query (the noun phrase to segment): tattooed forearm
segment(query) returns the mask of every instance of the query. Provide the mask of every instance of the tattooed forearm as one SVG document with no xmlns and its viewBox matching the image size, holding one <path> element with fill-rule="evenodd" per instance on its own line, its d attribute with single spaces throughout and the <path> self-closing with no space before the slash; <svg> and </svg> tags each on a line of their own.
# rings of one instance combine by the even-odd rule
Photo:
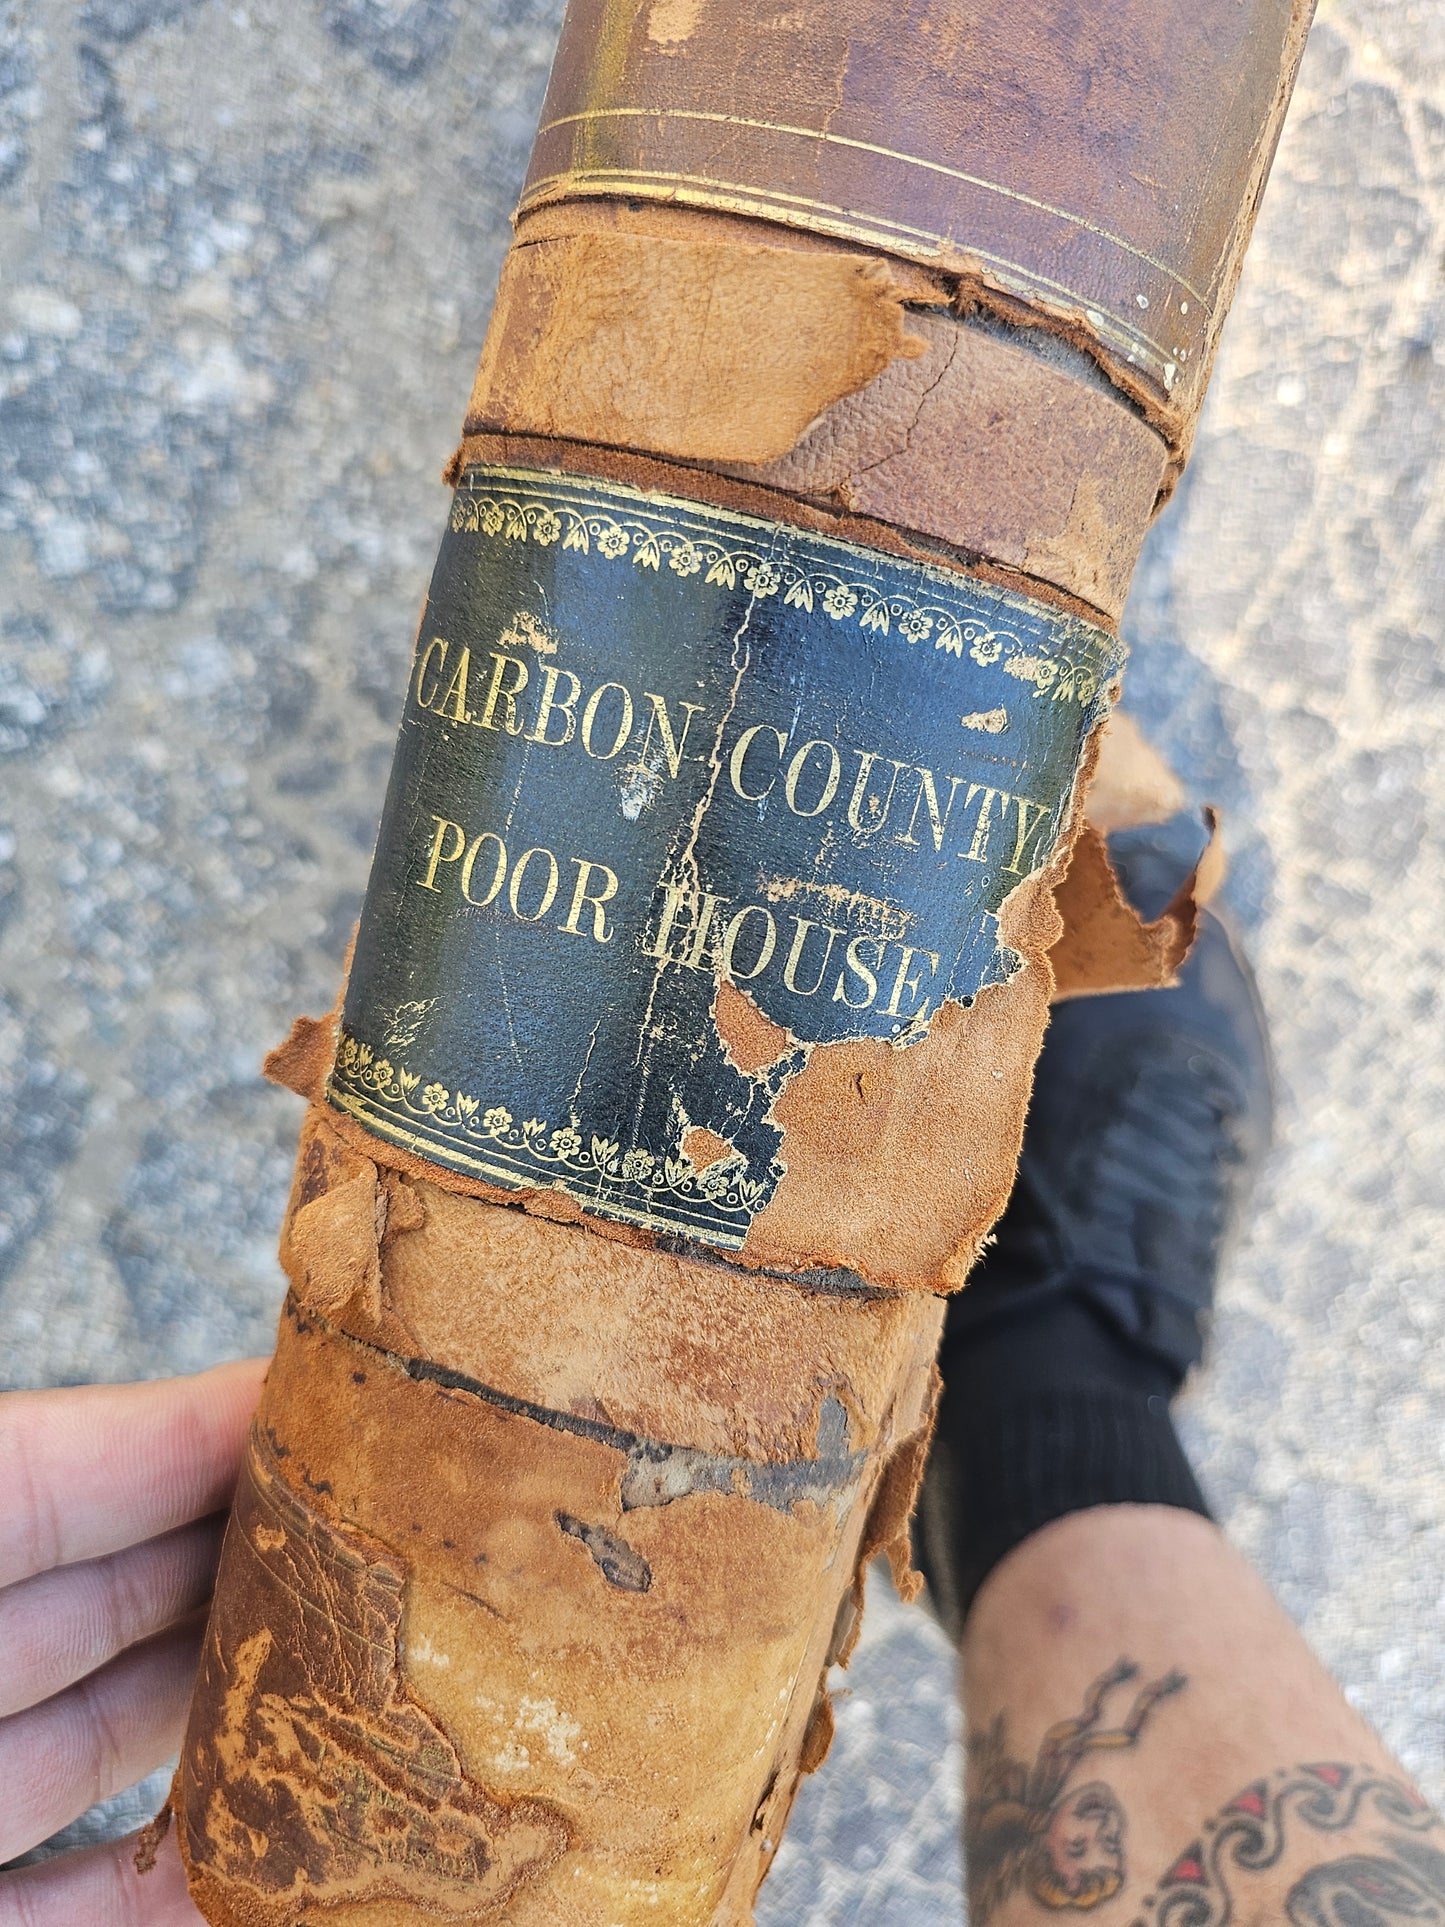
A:
<svg viewBox="0 0 1445 1927">
<path fill-rule="evenodd" d="M 969 1778 L 964 1834 L 971 1923 L 983 1927 L 999 1912 L 1022 1921 L 1036 1908 L 1089 1910 L 1117 1900 L 1104 1916 L 1137 1927 L 1244 1927 L 1267 1921 L 1290 1927 L 1389 1927 L 1408 1921 L 1445 1927 L 1445 1826 L 1412 1787 L 1372 1767 L 1317 1761 L 1279 1770 L 1247 1785 L 1214 1815 L 1142 1899 L 1125 1860 L 1125 1808 L 1113 1786 L 1080 1771 L 1091 1756 L 1138 1748 L 1159 1704 L 1187 1684 L 1177 1671 L 1138 1685 L 1139 1667 L 1122 1659 L 1087 1688 L 1079 1712 L 1048 1729 L 1031 1764 L 1011 1753 L 1004 1714 L 968 1739 Z"/>
<path fill-rule="evenodd" d="M 1383 1927 L 1410 1920 L 1445 1926 L 1445 1826 L 1412 1788 L 1371 1768 L 1317 1762 L 1281 1770 L 1248 1786 L 1214 1816 L 1147 1897 L 1132 1927 L 1230 1927 L 1230 1923 L 1276 1917 L 1294 1927 Z M 1352 1834 L 1356 1851 L 1322 1858 L 1319 1836 Z M 1261 1902 L 1281 1893 L 1283 1901 L 1262 1912 Z"/>
<path fill-rule="evenodd" d="M 1156 1704 L 1185 1687 L 1183 1675 L 1172 1671 L 1138 1689 L 1128 1701 L 1115 1701 L 1115 1694 L 1138 1677 L 1138 1666 L 1122 1659 L 1088 1688 L 1080 1714 L 1053 1725 L 1045 1736 L 1032 1766 L 1010 1756 L 1003 1714 L 985 1731 L 971 1735 L 968 1744 L 969 1781 L 964 1836 L 971 1922 L 982 1927 L 1010 1895 L 1022 1890 L 1047 1909 L 1089 1909 L 1117 1895 L 1126 1880 L 1124 1811 L 1112 1788 L 1099 1778 L 1075 1785 L 1076 1773 L 1087 1754 L 1135 1746 Z M 1110 1711 L 1124 1709 L 1118 1724 L 1108 1724 Z"/>
</svg>

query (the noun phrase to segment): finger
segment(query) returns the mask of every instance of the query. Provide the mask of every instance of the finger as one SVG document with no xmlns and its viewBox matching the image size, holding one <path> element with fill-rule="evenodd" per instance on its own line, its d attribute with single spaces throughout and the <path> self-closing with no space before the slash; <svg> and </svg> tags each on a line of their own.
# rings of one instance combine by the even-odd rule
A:
<svg viewBox="0 0 1445 1927">
<path fill-rule="evenodd" d="M 6 1498 L 0 1517 L 0 1587 L 53 1567 L 103 1556 L 224 1508 L 230 1501 L 249 1423 L 265 1370 L 264 1362 L 250 1359 L 192 1377 L 123 1386 L 102 1386 L 0 1395 L 0 1491 Z"/>
<path fill-rule="evenodd" d="M 135 1873 L 134 1858 L 138 1836 L 63 1855 L 11 1874 L 0 1874 L 0 1927 L 205 1927 L 188 1893 L 174 1830 L 160 1846 L 153 1869 L 143 1876 Z"/>
<path fill-rule="evenodd" d="M 0 1592 L 0 1718 L 36 1705 L 106 1664 L 124 1649 L 172 1625 L 205 1603 L 213 1587 L 225 1519 L 218 1514 L 108 1557 L 46 1572 Z"/>
<path fill-rule="evenodd" d="M 33 1847 L 97 1802 L 131 1785 L 178 1752 L 198 1660 L 203 1621 L 197 1617 L 127 1651 L 109 1665 L 51 1700 L 0 1722 L 0 1864 Z"/>
</svg>

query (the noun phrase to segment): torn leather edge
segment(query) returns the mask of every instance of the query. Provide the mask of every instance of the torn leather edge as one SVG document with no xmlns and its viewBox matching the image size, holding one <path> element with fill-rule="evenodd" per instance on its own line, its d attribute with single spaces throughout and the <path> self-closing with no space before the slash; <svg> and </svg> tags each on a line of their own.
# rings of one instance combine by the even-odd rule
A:
<svg viewBox="0 0 1445 1927">
<path fill-rule="evenodd" d="M 1169 988 L 1194 944 L 1200 915 L 1223 883 L 1227 865 L 1215 809 L 1203 810 L 1209 841 L 1194 867 L 1158 918 L 1147 922 L 1126 899 L 1110 859 L 1104 833 L 1086 820 L 1075 843 L 1068 870 L 1054 892 L 1065 927 L 1050 953 L 1056 1003 L 1080 996 Z"/>
<path fill-rule="evenodd" d="M 359 1336 L 304 1302 L 294 1288 L 287 1296 L 282 1314 L 303 1331 L 313 1330 L 450 1397 L 471 1400 L 561 1434 L 575 1436 L 618 1452 L 627 1462 L 620 1484 L 622 1513 L 665 1505 L 696 1493 L 712 1491 L 750 1500 L 776 1511 L 789 1512 L 801 1503 L 847 1511 L 871 1463 L 882 1453 L 896 1455 L 904 1448 L 881 1442 L 851 1451 L 787 1460 L 720 1454 L 700 1448 L 647 1438 L 608 1423 L 513 1396 L 466 1374 L 422 1358 L 405 1356 Z"/>
<path fill-rule="evenodd" d="M 579 223 L 550 234 L 519 233 L 503 264 L 498 296 L 473 383 L 464 431 L 523 431 L 636 448 L 676 459 L 763 464 L 783 457 L 829 407 L 869 386 L 894 360 L 921 356 L 927 344 L 906 330 L 913 275 L 885 256 L 840 250 L 802 251 L 779 246 L 775 236 L 742 238 L 721 222 L 707 232 L 682 234 L 635 223 L 611 231 Z M 760 367 L 759 336 L 773 344 Z M 660 367 L 675 371 L 673 380 L 659 380 Z"/>
<path fill-rule="evenodd" d="M 647 1228 L 592 1211 L 566 1192 L 553 1188 L 503 1189 L 424 1158 L 408 1148 L 381 1139 L 327 1102 L 326 1089 L 338 1038 L 341 1001 L 325 1018 L 298 1017 L 286 1041 L 264 1061 L 267 1078 L 326 1108 L 330 1124 L 340 1138 L 374 1166 L 403 1172 L 450 1192 L 554 1222 L 575 1225 L 638 1249 L 658 1249 L 667 1242 Z M 795 1285 L 836 1271 L 879 1291 L 951 1291 L 963 1284 L 1007 1195 L 1005 1185 L 975 1231 L 943 1255 L 932 1272 L 877 1271 L 854 1237 L 832 1244 L 833 1234 L 819 1225 L 812 1245 L 772 1249 L 765 1237 L 751 1250 L 722 1252 L 700 1240 L 689 1240 L 687 1254 Z M 1086 739 L 1065 814 L 1051 853 L 1011 893 L 998 913 L 1004 931 L 1010 904 L 1027 901 L 1025 893 L 1055 893 L 1067 874 L 1087 791 L 1100 755 L 1104 730 L 1097 725 Z M 1018 951 L 1016 966 L 1002 983 L 984 988 L 973 1001 L 1003 996 L 1026 969 L 1051 972 L 1050 951 L 1035 947 Z M 1022 1071 L 1008 1164 L 1016 1160 L 1033 1074 L 1032 1060 Z M 1054 991 L 1055 978 L 1047 977 L 1046 1002 Z M 945 1002 L 933 1020 L 956 1007 Z"/>
<path fill-rule="evenodd" d="M 142 1877 L 154 1870 L 160 1849 L 172 1826 L 178 1794 L 179 1768 L 174 1775 L 164 1803 L 154 1817 L 143 1825 L 136 1835 L 132 1860 L 137 1875 Z"/>
<path fill-rule="evenodd" d="M 683 497 L 877 550 L 894 558 L 944 568 L 1064 612 L 1118 637 L 1119 621 L 1093 603 L 1046 580 L 977 552 L 840 507 L 823 507 L 805 497 L 751 481 L 737 479 L 700 464 L 686 464 L 622 448 L 555 438 L 487 431 L 465 435 L 444 468 L 440 479 L 453 489 L 468 466 L 529 467 Z"/>
<path fill-rule="evenodd" d="M 1071 594 L 1109 624 L 1116 623 L 1145 531 L 1169 483 L 1170 447 L 1140 409 L 1063 330 L 1041 328 L 1037 315 L 959 298 L 956 283 L 895 256 L 864 253 L 765 222 L 668 206 L 577 200 L 530 214 L 517 231 L 474 382 L 463 435 L 522 434 L 673 462 L 778 489 L 789 499 L 859 511 L 956 555 L 1018 569 L 1021 579 Z M 766 408 L 742 412 L 769 441 L 750 450 L 734 442 L 740 423 L 728 425 L 756 331 L 788 334 L 767 312 L 740 314 L 723 302 L 696 313 L 665 285 L 657 288 L 658 315 L 623 298 L 633 283 L 626 274 L 598 293 L 583 276 L 575 287 L 540 268 L 547 250 L 571 243 L 696 256 L 701 270 L 723 288 L 731 260 L 741 280 L 755 279 L 761 258 L 774 264 L 765 284 L 818 328 L 828 280 L 842 285 L 858 275 L 897 313 L 892 350 L 878 372 L 859 382 L 857 302 L 848 305 L 831 375 L 813 353 L 811 419 L 797 392 L 806 357 L 787 356 L 792 413 L 782 442 Z M 974 443 L 927 413 L 958 408 L 949 355 L 918 396 L 903 394 L 879 417 L 878 385 L 898 386 L 898 364 L 938 354 L 931 337 L 900 333 L 910 316 L 919 328 L 928 317 L 974 337 L 969 363 L 983 384 L 981 421 L 990 422 L 990 386 L 1002 383 L 1000 406 L 1016 413 L 1023 476 L 1062 469 L 1108 527 L 1095 543 L 1097 581 L 1068 563 L 1072 506 L 1061 524 L 1047 487 L 1032 504 L 1026 482 L 996 530 L 979 504 Z M 669 317 L 735 372 L 728 380 L 703 383 L 733 400 L 700 416 L 683 437 L 675 400 L 656 415 L 655 335 Z M 821 493 L 784 472 L 821 428 L 848 442 L 877 435 L 895 411 L 906 432 L 835 489 Z M 601 396 L 600 406 L 574 405 L 568 382 L 521 375 L 550 350 L 598 364 L 583 385 Z M 935 487 L 909 468 L 906 450 L 927 414 L 941 469 Z M 1099 412 L 1105 400 L 1120 412 L 1107 480 L 1089 470 L 1086 453 L 1102 432 Z M 1019 357 L 1037 371 L 1036 393 L 1020 380 Z M 958 474 L 950 479 L 950 449 L 957 449 Z M 849 484 L 868 485 L 856 501 Z"/>
<path fill-rule="evenodd" d="M 962 241 L 919 240 L 871 228 L 844 213 L 800 202 L 774 203 L 743 183 L 701 182 L 636 170 L 591 178 L 575 165 L 526 183 L 514 219 L 518 226 L 541 213 L 588 202 L 689 209 L 722 224 L 726 220 L 806 234 L 832 246 L 903 261 L 947 281 L 955 313 L 981 309 L 1021 329 L 1040 328 L 1084 353 L 1169 445 L 1170 458 L 1155 510 L 1167 500 L 1186 462 L 1223 326 L 1232 302 L 1312 21 L 1313 4 L 1294 8 L 1279 53 L 1275 94 L 1255 142 L 1238 208 L 1208 292 L 1209 318 L 1188 383 L 1168 382 L 1164 365 L 1154 375 L 1139 362 L 1138 343 L 1085 297 L 1050 288 L 1028 267 L 1011 274 Z M 1175 387 L 1183 389 L 1183 406 L 1172 398 Z M 551 125 L 544 121 L 538 142 Z"/>
</svg>

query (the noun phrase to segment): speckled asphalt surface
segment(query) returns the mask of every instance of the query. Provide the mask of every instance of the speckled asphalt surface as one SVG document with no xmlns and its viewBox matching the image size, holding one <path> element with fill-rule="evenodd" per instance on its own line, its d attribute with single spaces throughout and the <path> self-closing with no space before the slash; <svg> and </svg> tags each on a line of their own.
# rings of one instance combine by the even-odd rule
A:
<svg viewBox="0 0 1445 1927">
<path fill-rule="evenodd" d="M 410 636 L 446 504 L 438 478 L 464 404 L 560 15 L 556 0 L 0 0 L 0 1167 L 0 1378 L 34 1386 L 183 1370 L 268 1344 L 281 1288 L 273 1253 L 299 1107 L 256 1073 L 293 1013 L 327 1006 L 365 875 Z M 1445 869 L 1445 477 L 1445 12 L 1432 0 L 1332 0 L 1321 12 L 1187 483 L 1152 540 L 1129 613 L 1131 705 L 1201 798 L 1223 805 L 1235 859 L 1231 895 L 1255 945 L 1283 1084 L 1280 1138 L 1250 1235 L 1226 1279 L 1214 1353 L 1184 1420 L 1206 1484 L 1236 1537 L 1433 1798 L 1445 1796 L 1445 1118 L 1440 881 Z M 878 1584 L 831 1759 L 805 1791 L 759 1917 L 769 1927 L 936 1927 L 958 1922 L 958 1725 L 942 1638 Z M 154 1784 L 81 1827 L 114 1826 L 156 1803 Z"/>
</svg>

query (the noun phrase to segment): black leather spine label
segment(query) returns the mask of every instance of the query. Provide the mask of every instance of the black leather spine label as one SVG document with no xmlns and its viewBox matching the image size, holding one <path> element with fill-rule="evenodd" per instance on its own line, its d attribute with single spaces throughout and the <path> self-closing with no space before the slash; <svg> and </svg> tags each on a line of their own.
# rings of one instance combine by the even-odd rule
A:
<svg viewBox="0 0 1445 1927">
<path fill-rule="evenodd" d="M 1064 827 L 1085 741 L 1112 701 L 1123 652 L 1107 631 L 973 577 L 739 513 L 578 476 L 476 465 L 462 474 L 419 631 L 389 793 L 354 957 L 329 1101 L 379 1137 L 503 1193 L 557 1187 L 590 1211 L 727 1249 L 738 1247 L 786 1168 L 786 1144 L 773 1107 L 814 1050 L 867 1037 L 915 1047 L 944 999 L 966 1003 L 1020 963 L 998 936 L 999 906 L 1051 853 Z"/>
</svg>

